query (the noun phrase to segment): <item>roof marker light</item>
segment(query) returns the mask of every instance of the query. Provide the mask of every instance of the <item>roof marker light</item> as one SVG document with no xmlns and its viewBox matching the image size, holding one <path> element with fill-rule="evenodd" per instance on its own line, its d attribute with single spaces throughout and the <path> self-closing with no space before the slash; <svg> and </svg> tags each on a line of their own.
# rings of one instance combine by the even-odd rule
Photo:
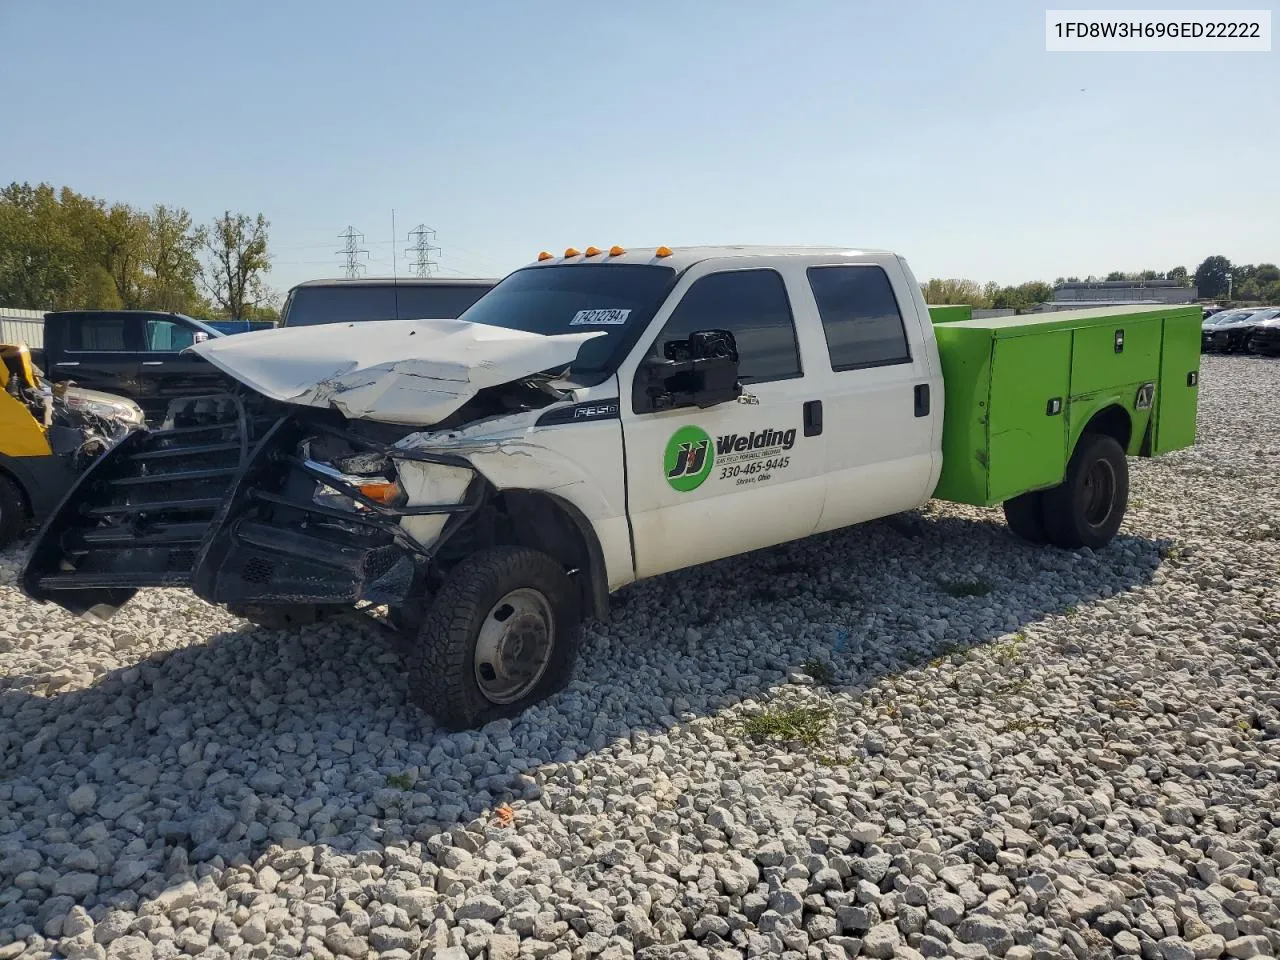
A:
<svg viewBox="0 0 1280 960">
<path fill-rule="evenodd" d="M 617 245 L 611 247 L 609 254 L 610 257 L 622 255 L 626 253 L 625 249 Z"/>
<path fill-rule="evenodd" d="M 587 257 L 592 257 L 600 254 L 602 251 L 598 248 L 594 246 L 588 246 L 583 254 Z"/>
<path fill-rule="evenodd" d="M 661 258 L 667 257 L 672 255 L 672 250 L 666 246 L 660 246 L 655 251 L 655 256 Z"/>
<path fill-rule="evenodd" d="M 570 247 L 566 249 L 564 256 L 567 258 L 570 258 L 578 256 L 580 252 L 576 248 Z"/>
<path fill-rule="evenodd" d="M 553 254 L 547 251 L 541 251 L 537 257 L 538 261 L 544 261 L 553 258 Z"/>
</svg>

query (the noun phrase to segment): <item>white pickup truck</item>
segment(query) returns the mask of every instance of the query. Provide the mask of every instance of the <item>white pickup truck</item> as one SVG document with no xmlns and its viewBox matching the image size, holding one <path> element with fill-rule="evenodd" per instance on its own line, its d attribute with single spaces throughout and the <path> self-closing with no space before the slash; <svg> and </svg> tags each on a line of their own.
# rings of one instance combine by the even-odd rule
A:
<svg viewBox="0 0 1280 960">
<path fill-rule="evenodd" d="M 409 320 L 256 332 L 207 341 L 190 348 L 245 386 L 239 395 L 176 403 L 164 428 L 134 434 L 98 462 L 41 532 L 22 577 L 26 593 L 76 610 L 108 614 L 143 586 L 184 586 L 259 623 L 280 625 L 355 606 L 387 607 L 404 637 L 414 697 L 446 727 L 469 727 L 517 711 L 557 690 L 571 676 L 582 619 L 607 616 L 609 593 L 639 579 L 909 510 L 938 494 L 966 502 L 1003 503 L 1019 534 L 1065 547 L 1106 544 L 1121 523 L 1127 489 L 1126 454 L 1150 455 L 1193 442 L 1200 313 L 1179 308 L 1052 315 L 1014 323 L 935 323 L 906 262 L 894 253 L 859 249 L 737 247 L 549 253 L 504 279 L 457 320 Z M 943 331 L 956 342 L 954 372 L 938 349 Z M 944 418 L 955 452 L 951 479 L 945 470 Z M 1100 365 L 1072 371 L 1097 345 Z M 954 377 L 963 404 L 949 411 Z"/>
</svg>

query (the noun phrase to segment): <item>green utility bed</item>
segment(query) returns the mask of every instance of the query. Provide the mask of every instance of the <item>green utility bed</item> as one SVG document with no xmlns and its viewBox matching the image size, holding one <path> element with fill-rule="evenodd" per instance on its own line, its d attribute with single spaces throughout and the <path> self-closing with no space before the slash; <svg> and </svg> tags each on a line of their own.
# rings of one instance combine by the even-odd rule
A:
<svg viewBox="0 0 1280 960">
<path fill-rule="evenodd" d="M 1198 305 L 1110 308 L 934 323 L 945 383 L 943 464 L 935 498 L 989 507 L 1026 492 L 1061 484 L 1068 460 L 1086 426 L 1116 435 L 1129 455 L 1152 456 L 1192 445 L 1195 438 L 1202 310 Z"/>
<path fill-rule="evenodd" d="M 962 321 L 971 319 L 973 308 L 967 304 L 946 304 L 942 305 L 928 305 L 931 322 L 935 324 Z"/>
</svg>

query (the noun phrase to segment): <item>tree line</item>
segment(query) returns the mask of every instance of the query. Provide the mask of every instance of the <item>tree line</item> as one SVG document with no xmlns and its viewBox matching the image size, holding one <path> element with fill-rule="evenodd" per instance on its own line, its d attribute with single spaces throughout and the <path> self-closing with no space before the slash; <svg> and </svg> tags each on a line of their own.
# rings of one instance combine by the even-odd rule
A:
<svg viewBox="0 0 1280 960">
<path fill-rule="evenodd" d="M 1029 281 L 1018 285 L 1002 286 L 994 281 L 983 284 L 963 279 L 932 279 L 921 286 L 929 304 L 968 304 L 976 308 L 1023 310 L 1053 299 L 1055 289 L 1069 283 L 1116 281 L 1142 282 L 1167 279 L 1189 287 L 1194 281 L 1199 299 L 1229 299 L 1233 302 L 1263 302 L 1280 304 L 1280 267 L 1271 263 L 1241 265 L 1232 263 L 1222 255 L 1207 257 L 1192 273 L 1182 265 L 1169 270 L 1113 271 L 1102 277 L 1059 277 L 1052 284 L 1042 281 Z"/>
<path fill-rule="evenodd" d="M 188 210 L 157 203 L 150 211 L 81 194 L 68 187 L 14 182 L 0 190 L 0 305 L 28 309 L 155 309 L 223 319 L 275 319 L 278 295 L 267 286 L 264 275 L 269 272 L 268 223 L 264 216 L 227 211 L 207 224 L 195 224 Z"/>
</svg>

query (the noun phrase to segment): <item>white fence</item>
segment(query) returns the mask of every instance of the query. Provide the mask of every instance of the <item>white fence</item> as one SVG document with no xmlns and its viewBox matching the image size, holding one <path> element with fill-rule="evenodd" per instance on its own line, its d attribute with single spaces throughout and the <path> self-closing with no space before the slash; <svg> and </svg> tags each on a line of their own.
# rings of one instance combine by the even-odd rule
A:
<svg viewBox="0 0 1280 960">
<path fill-rule="evenodd" d="M 0 343 L 17 344 L 25 344 L 34 349 L 42 349 L 44 328 L 43 324 L 44 311 L 0 307 Z"/>
</svg>

